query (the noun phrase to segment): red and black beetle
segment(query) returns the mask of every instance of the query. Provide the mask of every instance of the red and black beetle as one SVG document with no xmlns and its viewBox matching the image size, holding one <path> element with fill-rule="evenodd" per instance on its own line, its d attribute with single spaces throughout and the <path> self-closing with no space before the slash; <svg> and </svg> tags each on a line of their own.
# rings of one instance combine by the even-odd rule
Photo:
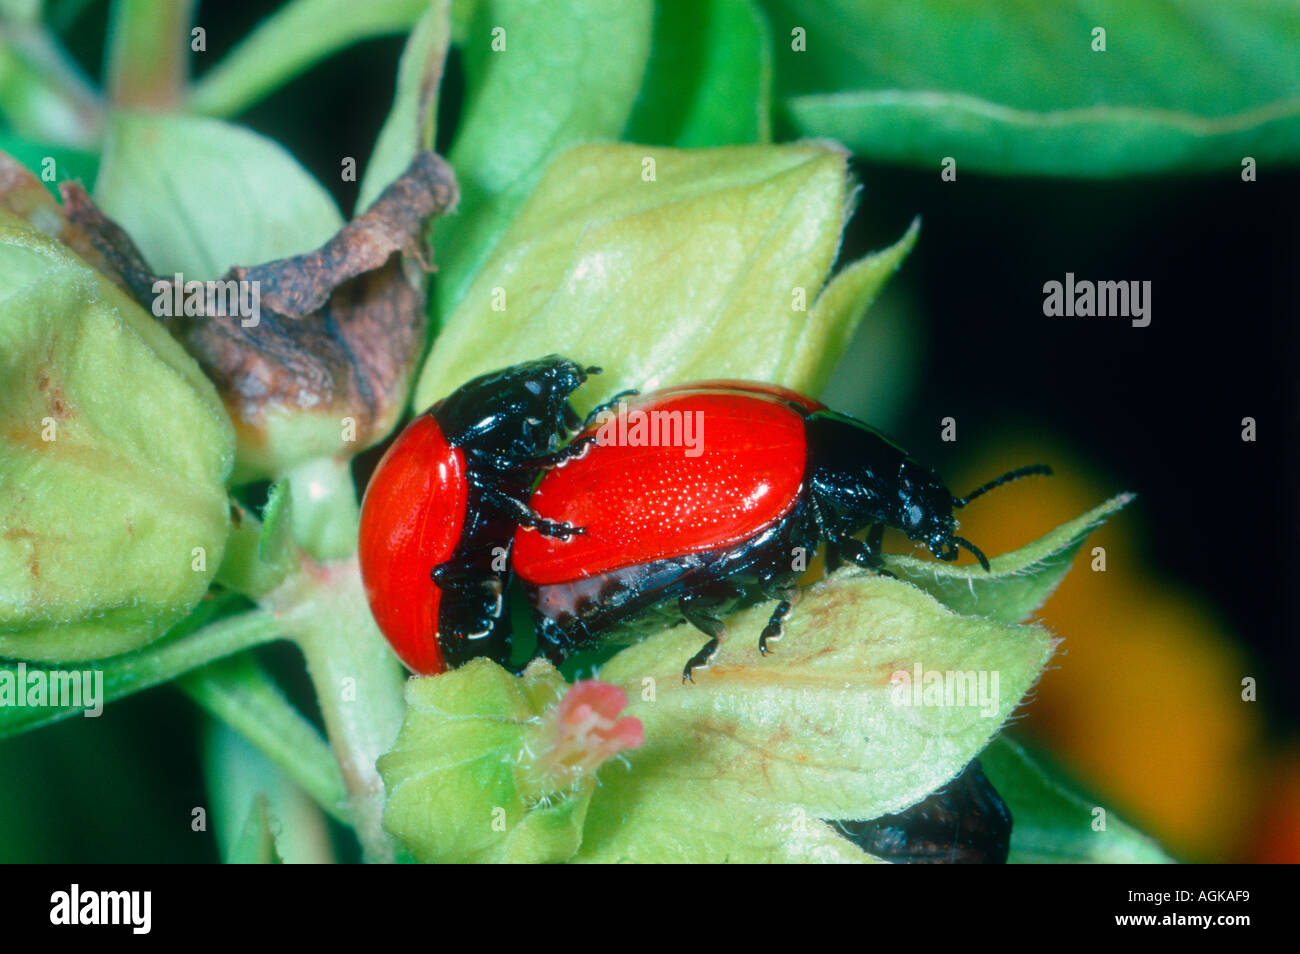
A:
<svg viewBox="0 0 1300 954">
<path fill-rule="evenodd" d="M 781 635 L 805 564 L 823 541 L 854 563 L 885 573 L 879 547 L 887 526 L 923 542 L 938 559 L 953 561 L 963 547 L 989 569 L 984 553 L 956 533 L 955 511 L 994 487 L 1028 474 L 1050 474 L 1049 467 L 1036 465 L 1009 472 L 963 497 L 954 497 L 934 473 L 873 427 L 783 388 L 750 382 L 714 381 L 662 390 L 620 407 L 619 413 L 652 423 L 642 432 L 659 435 L 693 415 L 704 426 L 699 454 L 693 457 L 668 441 L 601 441 L 591 426 L 578 440 L 595 444 L 586 455 L 544 475 L 528 506 L 547 520 L 583 528 L 583 534 L 565 539 L 516 531 L 513 564 L 534 609 L 540 646 L 555 661 L 590 644 L 662 601 L 674 599 L 682 616 L 709 637 L 706 645 L 685 664 L 684 678 L 707 664 L 726 632 L 718 614 L 751 592 L 779 601 L 759 639 L 760 652 Z M 865 543 L 853 535 L 870 527 Z"/>
<path fill-rule="evenodd" d="M 585 426 L 567 399 L 598 368 L 584 368 L 567 359 L 553 356 L 474 378 L 410 423 L 384 455 L 369 483 L 362 508 L 359 538 L 360 567 L 370 607 L 377 624 L 401 659 L 417 673 L 436 673 L 483 654 L 503 661 L 508 652 L 508 633 L 499 625 L 508 575 L 507 556 L 515 530 L 522 525 L 559 538 L 578 532 L 577 528 L 538 517 L 525 503 L 539 469 L 554 466 L 582 453 L 585 441 L 577 440 L 558 450 L 561 438 Z"/>
</svg>

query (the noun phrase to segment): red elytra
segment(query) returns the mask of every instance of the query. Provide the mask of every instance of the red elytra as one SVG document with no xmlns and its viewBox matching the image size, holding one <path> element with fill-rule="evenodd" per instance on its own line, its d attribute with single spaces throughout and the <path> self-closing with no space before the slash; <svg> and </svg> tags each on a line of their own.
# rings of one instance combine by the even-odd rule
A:
<svg viewBox="0 0 1300 954">
<path fill-rule="evenodd" d="M 360 570 L 373 616 L 399 657 L 414 671 L 428 674 L 447 669 L 436 634 L 441 592 L 430 580 L 431 567 L 450 558 L 459 542 L 466 515 L 468 492 L 465 458 L 461 450 L 450 446 L 434 416 L 427 414 L 412 422 L 383 456 L 366 491 L 359 532 Z"/>
<path fill-rule="evenodd" d="M 741 542 L 781 519 L 796 503 L 805 477 L 807 440 L 803 417 L 785 404 L 785 396 L 746 382 L 710 382 L 711 391 L 696 383 L 629 402 L 626 412 L 631 423 L 633 412 L 698 414 L 703 426 L 699 455 L 689 457 L 684 446 L 649 446 L 626 442 L 604 443 L 585 456 L 545 474 L 529 505 L 547 519 L 565 521 L 585 528 L 585 534 L 563 541 L 522 530 L 516 533 L 512 559 L 517 575 L 528 584 L 547 585 L 592 577 L 623 567 L 715 549 Z"/>
</svg>

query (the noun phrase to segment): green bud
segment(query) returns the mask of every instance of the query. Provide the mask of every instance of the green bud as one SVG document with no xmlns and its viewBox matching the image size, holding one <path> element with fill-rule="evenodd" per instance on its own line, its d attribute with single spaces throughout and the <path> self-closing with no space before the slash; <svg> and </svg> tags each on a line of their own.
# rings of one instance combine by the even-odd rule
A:
<svg viewBox="0 0 1300 954">
<path fill-rule="evenodd" d="M 488 660 L 478 659 L 454 671 L 407 681 L 407 716 L 394 748 L 377 762 L 389 794 L 384 820 L 386 828 L 421 862 L 559 862 L 572 857 L 581 845 L 583 823 L 601 765 L 624 750 L 639 747 L 645 738 L 639 720 L 618 716 L 628 699 L 623 690 L 591 679 L 570 687 L 548 662 L 536 659 L 519 679 Z"/>
<path fill-rule="evenodd" d="M 121 290 L 63 246 L 12 215 L 0 211 L 0 655 L 40 661 L 97 659 L 136 648 L 160 636 L 198 603 L 221 562 L 230 523 L 225 483 L 233 464 L 234 433 L 215 390 L 184 350 Z"/>
<path fill-rule="evenodd" d="M 605 374 L 579 397 L 588 406 L 621 387 L 654 388 L 701 378 L 730 377 L 766 380 L 813 393 L 823 387 L 872 299 L 911 248 L 915 227 L 890 249 L 848 265 L 828 284 L 853 194 L 844 151 L 824 142 L 684 151 L 631 145 L 585 145 L 557 156 L 446 322 L 416 384 L 415 407 L 424 408 L 472 377 L 493 368 L 556 352 L 605 368 Z"/>
</svg>

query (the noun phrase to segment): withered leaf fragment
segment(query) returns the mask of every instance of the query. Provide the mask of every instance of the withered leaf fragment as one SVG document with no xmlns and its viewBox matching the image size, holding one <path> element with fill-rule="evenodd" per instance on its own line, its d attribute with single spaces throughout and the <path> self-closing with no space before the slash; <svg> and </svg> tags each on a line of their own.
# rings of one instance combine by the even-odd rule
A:
<svg viewBox="0 0 1300 954">
<path fill-rule="evenodd" d="M 0 207 L 26 220 L 45 234 L 60 241 L 93 267 L 125 288 L 109 262 L 102 255 L 85 228 L 69 219 L 64 210 L 36 176 L 10 154 L 0 151 Z"/>
<path fill-rule="evenodd" d="M 350 457 L 382 439 L 399 418 L 426 331 L 425 272 L 432 268 L 425 250 L 428 221 L 454 206 L 458 193 L 452 169 L 436 154 L 422 150 L 404 173 L 384 190 L 369 208 L 316 251 L 263 264 L 233 267 L 220 281 L 255 284 L 260 310 L 254 321 L 237 314 L 161 318 L 165 326 L 177 337 L 216 384 L 235 423 L 238 442 L 236 481 L 276 476 L 303 461 L 324 457 Z M 126 232 L 99 210 L 80 186 L 65 182 L 61 187 L 68 219 L 85 233 L 114 278 L 155 315 L 154 302 L 176 292 L 177 276 L 155 276 Z"/>
</svg>

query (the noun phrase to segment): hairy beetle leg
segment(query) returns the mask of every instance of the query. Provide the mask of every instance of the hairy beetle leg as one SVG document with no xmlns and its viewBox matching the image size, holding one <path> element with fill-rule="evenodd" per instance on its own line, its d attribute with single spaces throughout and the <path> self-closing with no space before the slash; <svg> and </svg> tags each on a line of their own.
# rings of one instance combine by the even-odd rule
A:
<svg viewBox="0 0 1300 954">
<path fill-rule="evenodd" d="M 686 621 L 709 637 L 708 641 L 686 664 L 683 669 L 683 682 L 693 682 L 693 671 L 707 667 L 727 635 L 726 625 L 709 611 L 723 604 L 734 594 L 720 595 L 713 593 L 682 594 L 678 601 L 679 610 Z"/>
<path fill-rule="evenodd" d="M 784 635 L 786 623 L 790 617 L 793 605 L 798 601 L 801 591 L 794 585 L 764 591 L 764 595 L 779 600 L 760 636 L 758 645 L 761 654 L 765 656 L 771 651 L 768 643 L 779 641 Z"/>
<path fill-rule="evenodd" d="M 879 543 L 883 535 L 883 527 L 877 523 L 868 535 L 868 542 L 864 543 L 846 535 L 835 541 L 844 557 L 861 567 L 872 570 L 879 575 L 895 579 L 896 575 L 884 568 L 884 561 L 879 552 Z M 876 541 L 876 549 L 871 548 L 871 540 Z"/>
<path fill-rule="evenodd" d="M 613 412 L 620 402 L 627 398 L 639 395 L 639 391 L 635 389 L 629 389 L 619 392 L 606 401 L 592 409 L 586 417 L 582 424 L 582 429 L 584 430 L 594 425 L 602 414 L 609 412 Z"/>
<path fill-rule="evenodd" d="M 553 521 L 543 517 L 520 500 L 500 492 L 489 490 L 487 494 L 497 505 L 503 508 L 520 527 L 535 530 L 543 535 L 566 541 L 573 536 L 586 534 L 586 529 L 566 522 Z"/>
</svg>

